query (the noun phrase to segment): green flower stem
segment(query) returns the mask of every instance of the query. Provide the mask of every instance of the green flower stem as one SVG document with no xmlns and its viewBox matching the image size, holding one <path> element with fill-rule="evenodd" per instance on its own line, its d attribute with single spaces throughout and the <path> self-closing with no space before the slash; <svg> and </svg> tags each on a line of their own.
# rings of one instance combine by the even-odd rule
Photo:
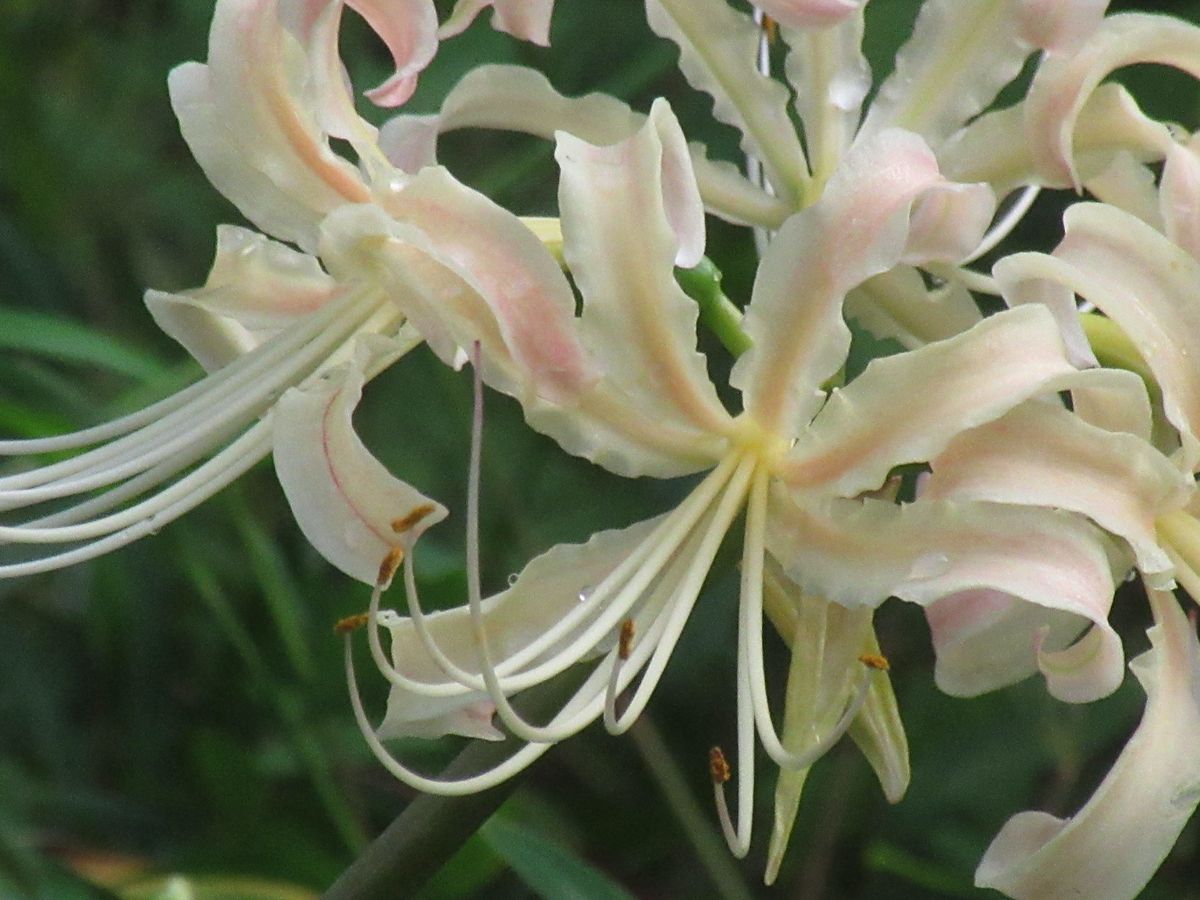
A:
<svg viewBox="0 0 1200 900">
<path fill-rule="evenodd" d="M 399 897 L 412 897 L 426 884 L 520 785 L 522 774 L 488 790 L 458 798 L 420 793 L 365 850 L 322 896 L 323 900 L 394 900 Z M 544 719 L 558 711 L 583 680 L 568 673 L 549 682 L 526 690 L 514 702 L 523 716 Z M 514 752 L 513 738 L 497 742 L 473 741 L 444 770 L 441 777 L 451 779 L 464 777 L 493 767 Z"/>
<path fill-rule="evenodd" d="M 1150 368 L 1132 341 L 1118 325 L 1110 319 L 1098 313 L 1080 313 L 1079 319 L 1087 340 L 1101 365 L 1108 367 L 1128 370 L 1140 376 L 1146 384 L 1148 392 L 1156 402 L 1161 399 L 1161 391 Z"/>
<path fill-rule="evenodd" d="M 675 272 L 676 280 L 687 295 L 698 304 L 700 323 L 714 334 L 728 351 L 736 358 L 751 347 L 752 341 L 742 328 L 742 311 L 726 297 L 721 288 L 722 273 L 706 256 L 696 267 L 689 269 L 676 268 Z"/>
</svg>

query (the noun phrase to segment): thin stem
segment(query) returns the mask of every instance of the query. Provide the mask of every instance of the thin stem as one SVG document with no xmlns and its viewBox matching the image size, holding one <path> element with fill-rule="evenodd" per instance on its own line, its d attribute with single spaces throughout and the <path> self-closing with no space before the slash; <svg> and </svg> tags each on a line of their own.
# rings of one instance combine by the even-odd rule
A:
<svg viewBox="0 0 1200 900">
<path fill-rule="evenodd" d="M 722 273 L 709 259 L 705 258 L 695 267 L 690 269 L 675 269 L 677 281 L 686 294 L 699 305 L 699 322 L 711 331 L 728 351 L 736 358 L 752 346 L 752 341 L 742 328 L 743 313 L 724 293 L 721 288 Z"/>
</svg>

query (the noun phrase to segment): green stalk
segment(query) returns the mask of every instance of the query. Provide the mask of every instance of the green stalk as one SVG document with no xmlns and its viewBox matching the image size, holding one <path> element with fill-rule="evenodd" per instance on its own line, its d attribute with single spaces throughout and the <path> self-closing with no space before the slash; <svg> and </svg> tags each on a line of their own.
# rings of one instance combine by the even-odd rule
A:
<svg viewBox="0 0 1200 900">
<path fill-rule="evenodd" d="M 736 358 L 752 346 L 752 341 L 742 328 L 742 312 L 721 290 L 722 273 L 706 256 L 696 267 L 689 269 L 676 268 L 675 273 L 676 279 L 683 291 L 698 304 L 700 323 L 714 334 L 726 349 Z"/>
</svg>

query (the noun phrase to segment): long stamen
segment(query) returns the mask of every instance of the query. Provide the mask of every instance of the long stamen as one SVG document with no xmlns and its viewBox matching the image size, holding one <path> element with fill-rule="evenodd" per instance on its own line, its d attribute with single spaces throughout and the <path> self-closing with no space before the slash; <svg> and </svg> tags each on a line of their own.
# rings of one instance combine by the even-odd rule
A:
<svg viewBox="0 0 1200 900">
<path fill-rule="evenodd" d="M 990 228 L 974 251 L 967 257 L 959 262 L 959 265 L 966 265 L 980 258 L 992 250 L 1012 232 L 1028 212 L 1040 193 L 1041 188 L 1037 185 L 1029 185 L 1023 189 L 1017 198 L 1001 218 Z"/>
</svg>

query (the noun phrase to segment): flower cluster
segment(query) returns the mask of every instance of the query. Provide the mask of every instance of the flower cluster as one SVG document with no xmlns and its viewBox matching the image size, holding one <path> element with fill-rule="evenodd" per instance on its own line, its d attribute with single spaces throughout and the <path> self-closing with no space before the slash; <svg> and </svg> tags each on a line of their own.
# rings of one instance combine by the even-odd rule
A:
<svg viewBox="0 0 1200 900">
<path fill-rule="evenodd" d="M 430 0 L 218 0 L 206 64 L 186 63 L 170 75 L 171 98 L 186 140 L 212 182 L 262 233 L 227 225 L 204 287 L 145 297 L 154 319 L 211 372 L 201 383 L 138 413 L 64 437 L 0 442 L 5 454 L 94 449 L 0 478 L 0 510 L 21 510 L 74 497 L 54 512 L 0 526 L 6 543 L 54 549 L 0 565 L 9 578 L 69 565 L 126 544 L 188 511 L 269 454 L 300 528 L 326 560 L 373 589 L 368 614 L 345 627 L 347 677 L 363 737 L 395 777 L 419 789 L 456 795 L 494 785 L 597 719 L 619 734 L 646 708 L 724 541 L 743 519 L 736 655 L 737 765 L 718 748 L 711 755 L 716 806 L 733 853 L 748 851 L 753 819 L 755 739 L 780 769 L 767 881 L 778 871 L 808 768 L 847 732 L 869 758 L 890 801 L 908 787 L 908 749 L 871 614 L 889 596 L 926 606 L 943 690 L 973 695 L 1039 672 L 1055 698 L 1084 703 L 1110 694 L 1124 678 L 1124 647 L 1108 620 L 1115 587 L 1132 569 L 1142 574 L 1154 619 L 1151 650 L 1131 663 L 1148 696 L 1144 720 L 1095 796 L 1070 821 L 1031 811 L 1013 817 L 986 853 L 976 880 L 1016 897 L 1133 897 L 1150 878 L 1200 800 L 1200 647 L 1170 588 L 1200 597 L 1200 526 L 1193 482 L 1200 465 L 1200 366 L 1188 340 L 1200 327 L 1200 145 L 1144 114 L 1108 73 L 1132 62 L 1166 63 L 1200 76 L 1200 29 L 1166 17 L 1107 13 L 1105 0 L 927 0 L 889 76 L 875 88 L 862 49 L 865 0 L 755 0 L 753 16 L 724 0 L 645 0 L 648 26 L 678 47 L 682 74 L 742 136 L 747 174 L 688 140 L 665 99 L 642 114 L 605 95 L 565 98 L 533 69 L 486 65 L 465 76 L 434 115 L 399 115 L 378 130 L 359 115 L 337 51 L 344 5 L 359 13 L 390 48 L 396 72 L 367 96 L 384 107 L 404 104 L 437 47 L 489 5 L 501 30 L 546 43 L 552 2 L 461 0 L 440 30 Z M 502 593 L 483 598 L 477 557 L 483 384 L 518 400 L 530 425 L 573 453 L 622 476 L 695 479 L 674 510 L 537 556 Z M 386 470 L 354 435 L 351 417 L 366 381 L 422 341 L 448 365 L 475 371 L 476 405 L 467 515 L 467 604 L 447 612 L 423 612 L 414 565 L 418 540 L 447 510 Z M 515 129 L 555 140 L 559 218 L 518 218 L 437 165 L 438 135 L 466 127 Z M 700 308 L 681 284 L 705 262 L 706 213 L 756 229 L 761 257 L 745 310 L 726 307 L 718 329 L 736 358 L 727 392 L 714 385 L 696 343 Z M 465 780 L 438 780 L 410 769 L 384 745 L 391 738 L 448 734 L 521 744 L 503 764 Z M 1072 188 L 1098 199 L 1068 207 L 1063 240 L 1052 252 L 1005 255 L 988 274 L 970 267 L 1004 240 L 1044 188 Z M 365 624 L 374 663 L 391 688 L 384 720 L 373 727 L 357 693 L 352 625 Z M 547 723 L 523 718 L 511 698 L 582 663 L 589 675 Z M 764 615 L 792 655 L 780 728 L 770 705 L 764 663 Z M 845 381 L 851 319 L 904 347 Z M 1033 57 L 1026 95 L 1006 109 L 992 106 Z M 403 615 L 379 606 L 398 573 L 408 602 Z M 900 467 L 922 468 L 915 493 L 900 491 Z M 736 815 L 728 810 L 724 783 L 736 781 Z"/>
</svg>

